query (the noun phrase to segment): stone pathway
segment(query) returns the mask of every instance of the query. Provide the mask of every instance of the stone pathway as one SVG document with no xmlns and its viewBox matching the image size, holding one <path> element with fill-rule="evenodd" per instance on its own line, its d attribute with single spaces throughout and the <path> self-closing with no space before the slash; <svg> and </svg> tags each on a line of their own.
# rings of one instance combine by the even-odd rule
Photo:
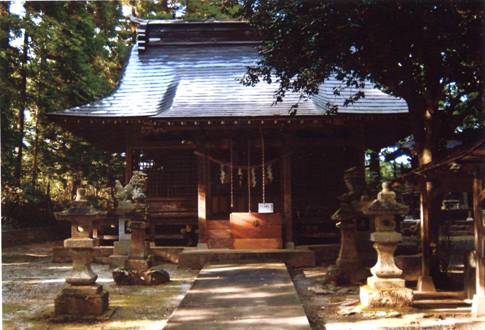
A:
<svg viewBox="0 0 485 330">
<path fill-rule="evenodd" d="M 203 268 L 189 291 L 179 306 L 169 319 L 165 329 L 172 330 L 215 329 L 247 329 L 253 327 L 259 330 L 266 329 L 310 329 L 309 323 L 286 267 L 284 263 L 253 263 L 249 264 L 234 264 L 210 265 Z"/>
</svg>

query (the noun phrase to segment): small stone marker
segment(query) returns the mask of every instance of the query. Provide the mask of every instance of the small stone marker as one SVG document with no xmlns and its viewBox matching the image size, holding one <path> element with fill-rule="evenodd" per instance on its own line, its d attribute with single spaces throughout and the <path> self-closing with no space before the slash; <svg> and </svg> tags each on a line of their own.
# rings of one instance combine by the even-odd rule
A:
<svg viewBox="0 0 485 330">
<path fill-rule="evenodd" d="M 124 267 L 125 263 L 128 258 L 129 249 L 131 237 L 131 234 L 127 233 L 129 219 L 125 217 L 125 215 L 121 211 L 118 215 L 118 241 L 114 242 L 113 255 L 109 256 L 110 262 L 110 266 L 113 270 L 113 268 Z"/>
<path fill-rule="evenodd" d="M 377 199 L 372 202 L 364 212 L 373 217 L 375 224 L 376 232 L 371 234 L 371 239 L 374 243 L 374 247 L 378 255 L 377 263 L 371 269 L 372 276 L 367 278 L 367 285 L 360 287 L 360 300 L 362 304 L 367 307 L 405 306 L 411 304 L 413 297 L 412 290 L 405 287 L 405 280 L 400 277 L 403 271 L 396 266 L 394 258 L 394 252 L 397 246 L 398 242 L 402 240 L 402 235 L 395 231 L 395 215 L 407 213 L 408 207 L 395 201 L 396 194 L 389 190 L 389 183 L 383 183 L 382 190 L 378 195 Z"/>
<path fill-rule="evenodd" d="M 60 221 L 67 221 L 71 222 L 71 238 L 64 240 L 64 246 L 69 249 L 72 259 L 73 265 L 71 274 L 66 279 L 66 285 L 55 299 L 55 313 L 56 317 L 66 317 L 72 319 L 80 319 L 93 318 L 102 314 L 107 310 L 109 303 L 109 293 L 103 289 L 102 285 L 96 284 L 97 275 L 92 271 L 91 266 L 93 260 L 95 241 L 88 236 L 92 229 L 94 221 L 102 220 L 105 216 L 106 212 L 100 212 L 89 206 L 85 198 L 85 189 L 78 188 L 76 199 L 70 208 L 64 211 L 55 213 L 56 219 Z"/>
</svg>

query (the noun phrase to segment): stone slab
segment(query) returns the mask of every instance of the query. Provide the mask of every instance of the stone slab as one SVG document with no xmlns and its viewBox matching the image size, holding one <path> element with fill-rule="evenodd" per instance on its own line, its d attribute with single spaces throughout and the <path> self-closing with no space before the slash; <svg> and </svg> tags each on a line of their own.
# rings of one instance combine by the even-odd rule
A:
<svg viewBox="0 0 485 330">
<path fill-rule="evenodd" d="M 310 330 L 310 325 L 286 267 L 283 263 L 251 263 L 249 264 L 229 264 L 211 265 L 204 267 L 199 274 L 192 287 L 169 319 L 164 329 L 173 330 L 187 330 L 252 329 L 264 330 L 269 329 L 293 330 L 301 329 Z"/>
<path fill-rule="evenodd" d="M 214 249 L 202 249 L 186 248 L 183 252 L 179 254 L 179 267 L 184 268 L 199 269 L 203 268 L 206 264 L 213 263 L 221 263 L 244 262 L 252 261 L 263 262 L 283 262 L 289 267 L 311 267 L 315 266 L 315 256 L 313 251 L 301 249 L 275 249 L 253 250 Z"/>
</svg>

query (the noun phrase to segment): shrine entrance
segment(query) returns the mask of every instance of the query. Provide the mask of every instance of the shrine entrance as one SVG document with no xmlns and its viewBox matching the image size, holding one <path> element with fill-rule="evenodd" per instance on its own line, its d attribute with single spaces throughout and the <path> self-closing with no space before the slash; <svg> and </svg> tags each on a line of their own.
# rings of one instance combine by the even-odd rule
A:
<svg viewBox="0 0 485 330">
<path fill-rule="evenodd" d="M 206 203 L 205 207 L 207 232 L 207 244 L 209 248 L 261 249 L 262 248 L 283 248 L 282 227 L 281 162 L 281 147 L 267 142 L 261 131 L 258 137 L 243 135 L 226 140 L 217 148 L 208 148 L 196 152 L 201 161 L 206 164 L 207 182 Z"/>
</svg>

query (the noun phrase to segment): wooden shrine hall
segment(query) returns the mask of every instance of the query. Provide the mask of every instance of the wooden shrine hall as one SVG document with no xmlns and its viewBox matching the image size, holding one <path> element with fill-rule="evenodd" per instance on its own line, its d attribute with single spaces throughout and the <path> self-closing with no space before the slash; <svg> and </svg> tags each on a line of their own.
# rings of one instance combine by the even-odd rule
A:
<svg viewBox="0 0 485 330">
<path fill-rule="evenodd" d="M 161 244 L 189 244 L 212 248 L 280 248 L 303 244 L 338 241 L 338 233 L 330 216 L 338 207 L 337 197 L 345 190 L 342 178 L 344 170 L 355 166 L 364 172 L 364 153 L 367 148 L 379 149 L 407 135 L 409 130 L 407 102 L 376 90 L 369 82 L 364 90 L 365 97 L 345 107 L 345 99 L 358 91 L 348 86 L 335 93 L 343 84 L 331 77 L 323 83 L 318 94 L 308 99 L 301 99 L 299 94 L 289 92 L 282 102 L 275 103 L 276 84 L 259 83 L 254 86 L 244 86 L 240 81 L 248 67 L 258 60 L 258 37 L 245 22 L 193 22 L 158 20 L 138 21 L 137 42 L 133 47 L 118 87 L 111 95 L 88 104 L 49 114 L 50 118 L 64 128 L 106 150 L 126 153 L 125 182 L 136 169 L 148 174 L 147 198 L 151 240 Z M 292 113 L 294 103 L 298 105 L 296 113 Z"/>
</svg>

